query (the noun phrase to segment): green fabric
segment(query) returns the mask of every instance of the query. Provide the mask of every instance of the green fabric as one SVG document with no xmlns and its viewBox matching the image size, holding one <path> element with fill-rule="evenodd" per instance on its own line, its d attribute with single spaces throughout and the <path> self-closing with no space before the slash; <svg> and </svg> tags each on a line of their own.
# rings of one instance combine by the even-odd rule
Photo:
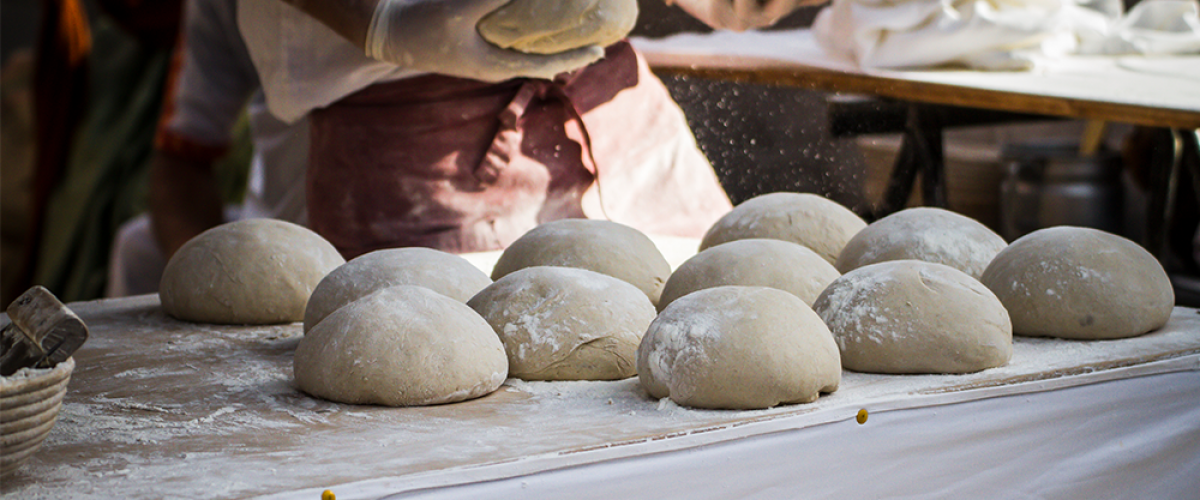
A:
<svg viewBox="0 0 1200 500">
<path fill-rule="evenodd" d="M 238 204 L 243 203 L 248 183 L 249 169 L 253 152 L 253 145 L 248 116 L 244 111 L 241 117 L 235 125 L 229 150 L 224 157 L 216 162 L 214 166 L 214 173 L 219 193 L 226 204 Z"/>
<path fill-rule="evenodd" d="M 146 48 L 114 25 L 102 19 L 93 26 L 93 49 L 91 57 L 88 107 L 73 143 L 64 175 L 48 201 L 42 241 L 33 283 L 43 285 L 64 301 L 88 300 L 101 297 L 104 291 L 111 248 L 115 234 L 120 225 L 145 210 L 149 164 L 172 48 Z M 219 181 L 224 194 L 237 198 L 244 189 L 248 152 L 219 168 L 225 179 Z"/>
</svg>

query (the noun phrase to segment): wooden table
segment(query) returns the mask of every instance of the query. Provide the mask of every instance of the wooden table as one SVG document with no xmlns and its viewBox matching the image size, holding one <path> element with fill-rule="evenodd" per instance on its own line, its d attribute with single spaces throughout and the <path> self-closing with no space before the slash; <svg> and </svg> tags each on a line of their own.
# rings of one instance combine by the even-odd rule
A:
<svg viewBox="0 0 1200 500">
<path fill-rule="evenodd" d="M 1180 170 L 1187 168 L 1200 175 L 1200 149 L 1196 135 L 1200 125 L 1200 56 L 1144 57 L 1079 57 L 1041 61 L 1037 70 L 1016 72 L 987 72 L 951 69 L 910 71 L 863 70 L 851 62 L 832 58 L 820 48 L 808 30 L 766 32 L 683 34 L 661 39 L 634 39 L 634 43 L 657 73 L 670 74 L 875 96 L 906 102 L 894 128 L 905 136 L 887 191 L 871 218 L 886 215 L 904 207 L 917 172 L 922 172 L 924 201 L 933 206 L 946 206 L 942 130 L 947 127 L 1026 118 L 1031 116 L 1075 118 L 1136 124 L 1170 130 L 1176 150 L 1153 168 L 1146 247 L 1161 257 Z M 893 126 L 873 127 L 879 124 L 865 124 L 866 131 L 882 132 Z"/>
</svg>

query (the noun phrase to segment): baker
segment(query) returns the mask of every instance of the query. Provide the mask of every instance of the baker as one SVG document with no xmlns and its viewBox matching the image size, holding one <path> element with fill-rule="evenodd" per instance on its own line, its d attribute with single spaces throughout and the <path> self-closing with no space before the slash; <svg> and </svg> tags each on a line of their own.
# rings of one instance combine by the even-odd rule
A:
<svg viewBox="0 0 1200 500">
<path fill-rule="evenodd" d="M 706 158 L 700 152 L 680 110 L 640 56 L 623 40 L 607 47 L 585 46 L 549 54 L 531 54 L 498 47 L 481 38 L 477 26 L 482 18 L 509 2 L 504 0 L 240 0 L 238 21 L 272 113 L 287 123 L 308 117 L 311 128 L 307 177 L 308 224 L 349 258 L 380 248 L 421 245 L 458 253 L 500 249 L 540 222 L 569 217 L 607 218 L 652 234 L 698 237 L 731 206 Z"/>
<path fill-rule="evenodd" d="M 156 292 L 165 260 L 186 241 L 224 220 L 248 216 L 275 217 L 303 224 L 307 222 L 304 181 L 307 164 L 309 132 L 307 118 L 299 118 L 283 124 L 267 111 L 259 91 L 250 104 L 250 115 L 255 142 L 251 185 L 245 206 L 227 208 L 222 218 L 212 166 L 215 157 L 225 149 L 242 106 L 259 87 L 256 71 L 237 28 L 235 0 L 192 0 L 188 2 L 184 37 L 175 76 L 170 79 L 167 104 L 159 128 L 152 170 L 150 217 L 140 216 L 122 227 L 115 241 L 109 272 L 108 296 L 118 296 Z M 710 0 L 710 5 L 694 0 L 683 5 L 716 27 L 734 27 L 769 18 L 762 13 L 791 11 L 793 0 L 776 0 L 735 8 L 737 0 Z M 494 52 L 524 63 L 525 72 L 510 69 L 504 74 L 537 71 L 547 74 L 579 63 L 569 57 L 566 64 L 554 58 L 542 58 L 488 48 Z M 471 66 L 476 71 L 485 71 L 499 60 Z M 686 141 L 689 135 L 678 133 L 674 135 L 690 154 Z M 694 165 L 694 154 L 685 156 Z"/>
</svg>

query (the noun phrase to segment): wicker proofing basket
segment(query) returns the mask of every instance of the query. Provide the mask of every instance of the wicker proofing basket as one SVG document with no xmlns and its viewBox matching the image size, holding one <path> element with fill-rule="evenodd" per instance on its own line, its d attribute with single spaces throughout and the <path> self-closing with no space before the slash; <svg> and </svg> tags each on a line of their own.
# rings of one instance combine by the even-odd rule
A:
<svg viewBox="0 0 1200 500">
<path fill-rule="evenodd" d="M 0 377 L 0 476 L 6 476 L 12 473 L 39 448 L 55 422 L 74 366 L 73 358 L 69 358 L 53 368 L 37 370 L 23 369 L 8 377 Z"/>
</svg>

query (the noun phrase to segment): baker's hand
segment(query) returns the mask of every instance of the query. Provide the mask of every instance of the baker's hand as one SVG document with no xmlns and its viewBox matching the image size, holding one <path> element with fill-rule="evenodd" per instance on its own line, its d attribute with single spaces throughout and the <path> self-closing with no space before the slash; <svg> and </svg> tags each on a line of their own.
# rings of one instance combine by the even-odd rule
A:
<svg viewBox="0 0 1200 500">
<path fill-rule="evenodd" d="M 551 78 L 555 75 L 582 67 L 601 58 L 605 51 L 600 46 L 590 46 L 555 54 L 543 55 L 529 54 L 497 47 L 486 41 L 478 34 L 476 26 L 481 18 L 511 0 L 380 0 L 375 10 L 365 41 L 365 52 L 370 57 L 418 70 L 494 82 L 516 77 Z"/>
<path fill-rule="evenodd" d="M 825 0 L 664 0 L 669 4 L 674 3 L 697 19 L 714 28 L 741 31 L 770 26 L 802 6 L 820 4 Z"/>
</svg>

